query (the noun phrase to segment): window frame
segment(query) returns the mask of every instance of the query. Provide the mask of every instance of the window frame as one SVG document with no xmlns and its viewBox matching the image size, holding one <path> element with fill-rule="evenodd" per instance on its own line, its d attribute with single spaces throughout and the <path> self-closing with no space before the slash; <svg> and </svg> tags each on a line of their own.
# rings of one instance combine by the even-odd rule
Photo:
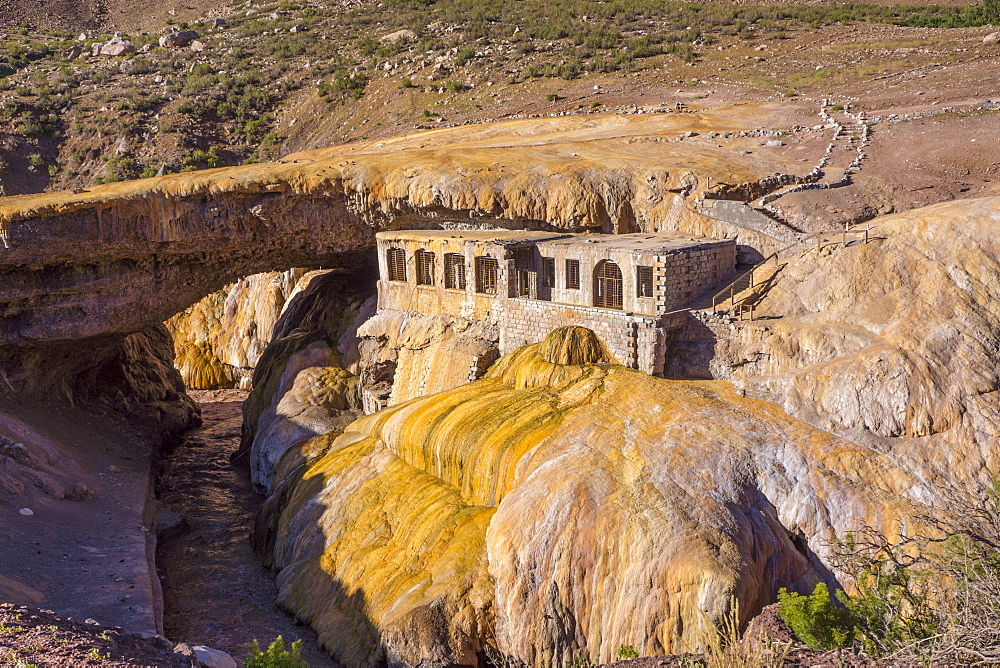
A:
<svg viewBox="0 0 1000 668">
<path fill-rule="evenodd" d="M 565 259 L 565 269 L 566 271 L 565 278 L 566 289 L 578 290 L 581 289 L 580 274 L 580 261 L 577 259 Z"/>
<path fill-rule="evenodd" d="M 541 282 L 543 287 L 550 288 L 556 288 L 556 258 L 542 256 L 542 280 Z"/>
<path fill-rule="evenodd" d="M 478 256 L 474 257 L 475 291 L 478 294 L 497 296 L 499 289 L 499 261 L 495 258 L 488 255 Z M 491 285 L 487 285 L 486 278 L 490 278 Z M 492 291 L 486 289 L 492 286 Z"/>
<path fill-rule="evenodd" d="M 624 310 L 624 277 L 620 267 L 617 263 L 611 260 L 601 260 L 596 265 L 593 272 L 594 289 L 593 302 L 595 307 L 615 310 Z M 614 272 L 610 271 L 613 266 Z"/>
<path fill-rule="evenodd" d="M 435 286 L 436 254 L 432 251 L 421 248 L 415 252 L 416 270 L 416 281 L 417 285 L 428 286 Z"/>
<path fill-rule="evenodd" d="M 459 253 L 444 253 L 444 275 L 445 289 L 465 291 L 467 286 L 466 275 L 465 258 L 463 254 Z"/>
<path fill-rule="evenodd" d="M 385 258 L 387 269 L 386 275 L 388 281 L 397 282 L 407 282 L 406 259 L 406 251 L 402 248 L 393 246 L 387 248 Z"/>
<path fill-rule="evenodd" d="M 638 265 L 636 268 L 636 296 L 640 298 L 654 298 L 653 268 L 651 265 Z"/>
</svg>

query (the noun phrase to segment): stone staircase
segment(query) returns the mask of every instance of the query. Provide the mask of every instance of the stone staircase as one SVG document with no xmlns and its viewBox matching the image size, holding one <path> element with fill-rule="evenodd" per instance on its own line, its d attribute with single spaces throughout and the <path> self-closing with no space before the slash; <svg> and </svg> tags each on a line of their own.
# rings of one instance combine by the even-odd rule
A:
<svg viewBox="0 0 1000 668">
<path fill-rule="evenodd" d="M 755 307 L 773 286 L 780 272 L 787 264 L 787 260 L 813 251 L 820 252 L 828 248 L 845 247 L 870 241 L 872 227 L 822 232 L 805 236 L 777 251 L 741 274 L 719 291 L 702 296 L 689 309 L 705 323 L 724 317 L 728 323 L 733 317 L 742 319 L 747 315 L 753 321 Z"/>
</svg>

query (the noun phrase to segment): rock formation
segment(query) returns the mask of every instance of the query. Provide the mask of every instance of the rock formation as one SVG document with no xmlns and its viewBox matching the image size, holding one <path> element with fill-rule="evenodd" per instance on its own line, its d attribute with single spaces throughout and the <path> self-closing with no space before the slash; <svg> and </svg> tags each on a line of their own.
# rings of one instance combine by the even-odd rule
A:
<svg viewBox="0 0 1000 668">
<path fill-rule="evenodd" d="M 165 322 L 173 337 L 176 356 L 175 363 L 187 387 L 194 389 L 211 389 L 229 387 L 248 389 L 253 370 L 271 337 L 285 306 L 313 277 L 307 269 L 291 269 L 284 272 L 271 272 L 249 276 L 206 297 Z"/>
<path fill-rule="evenodd" d="M 499 360 L 481 381 L 370 414 L 347 427 L 342 435 L 317 436 L 309 446 L 315 458 L 275 481 L 275 493 L 258 527 L 258 547 L 279 570 L 280 603 L 317 629 L 325 646 L 345 665 L 366 665 L 379 656 L 414 666 L 422 662 L 471 663 L 486 644 L 528 665 L 560 665 L 579 657 L 607 663 L 621 644 L 632 644 L 645 655 L 695 649 L 701 632 L 738 599 L 745 619 L 758 611 L 782 586 L 806 589 L 828 575 L 821 563 L 831 541 L 864 520 L 891 533 L 895 519 L 911 512 L 905 495 L 915 480 L 895 472 L 890 458 L 795 420 L 772 404 L 740 397 L 728 382 L 663 380 L 605 362 L 604 348 L 589 329 L 564 328 Z"/>
<path fill-rule="evenodd" d="M 740 151 L 754 144 L 754 137 L 739 137 L 736 131 L 768 122 L 771 112 L 766 106 L 749 105 L 705 114 L 663 114 L 514 121 L 456 128 L 291 155 L 279 162 L 199 171 L 100 186 L 81 192 L 44 193 L 0 199 L 0 323 L 2 345 L 78 340 L 111 332 L 128 333 L 159 323 L 227 284 L 254 273 L 298 266 L 350 266 L 345 252 L 371 248 L 374 229 L 387 226 L 426 227 L 450 226 L 591 229 L 609 232 L 671 230 L 712 236 L 737 235 L 741 242 L 761 249 L 774 242 L 755 232 L 698 214 L 691 200 L 712 184 L 756 182 L 777 172 L 794 172 L 800 166 L 786 156 L 758 157 L 750 164 Z M 686 132 L 708 127 L 733 133 L 707 143 L 683 139 Z"/>
<path fill-rule="evenodd" d="M 922 470 L 922 494 L 931 499 L 940 486 L 966 486 L 975 479 L 984 485 L 999 468 L 996 435 L 1000 425 L 1000 408 L 997 403 L 1000 329 L 1000 252 L 996 232 L 1000 217 L 1000 198 L 989 198 L 945 203 L 873 220 L 875 242 L 803 254 L 783 269 L 775 286 L 760 303 L 758 322 L 740 324 L 729 337 L 718 342 L 712 366 L 715 376 L 730 378 L 749 393 L 776 402 L 793 415 L 854 439 L 875 439 L 907 470 Z"/>
<path fill-rule="evenodd" d="M 365 411 L 370 413 L 380 408 L 455 387 L 476 379 L 499 357 L 499 334 L 495 326 L 446 314 L 425 315 L 411 312 L 383 311 L 366 321 L 359 330 L 361 389 Z"/>
<path fill-rule="evenodd" d="M 326 647 L 344 664 L 360 665 L 379 657 L 408 664 L 470 662 L 487 646 L 529 664 L 611 660 L 620 644 L 631 644 L 647 655 L 695 648 L 701 633 L 737 598 L 745 619 L 770 602 L 781 585 L 808 591 L 816 581 L 837 578 L 829 571 L 831 543 L 849 532 L 869 525 L 891 537 L 919 531 L 919 515 L 948 512 L 943 494 L 975 495 L 1000 468 L 995 445 L 1000 416 L 996 408 L 1000 271 L 995 230 L 1000 218 L 1000 199 L 948 203 L 876 220 L 871 243 L 804 251 L 782 268 L 758 310 L 758 319 L 710 330 L 698 320 L 676 335 L 703 349 L 697 359 L 679 359 L 675 368 L 732 380 L 660 380 L 611 364 L 600 342 L 587 330 L 570 327 L 499 359 L 481 380 L 429 396 L 414 398 L 297 444 L 278 464 L 254 540 L 265 561 L 278 569 L 281 603 L 319 631 Z M 400 384 L 411 389 L 453 363 L 446 325 L 425 317 L 415 326 L 438 334 L 413 338 L 420 353 L 415 380 Z M 361 327 L 362 345 L 401 356 L 399 324 L 374 321 Z"/>
<path fill-rule="evenodd" d="M 271 341 L 254 372 L 251 393 L 244 405 L 244 425 L 239 457 L 250 457 L 253 482 L 265 491 L 270 488 L 275 468 L 285 454 L 317 434 L 340 433 L 346 425 L 360 415 L 358 328 L 374 312 L 374 299 L 370 298 L 375 276 L 371 274 L 352 275 L 338 271 L 307 273 L 276 324 Z"/>
</svg>

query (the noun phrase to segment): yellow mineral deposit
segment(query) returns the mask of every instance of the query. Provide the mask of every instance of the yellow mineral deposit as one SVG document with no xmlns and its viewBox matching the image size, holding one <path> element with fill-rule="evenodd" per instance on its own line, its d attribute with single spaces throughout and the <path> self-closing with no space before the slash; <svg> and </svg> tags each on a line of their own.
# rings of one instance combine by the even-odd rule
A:
<svg viewBox="0 0 1000 668">
<path fill-rule="evenodd" d="M 740 397 L 726 381 L 665 381 L 613 364 L 595 334 L 581 327 L 567 327 L 501 358 L 481 381 L 401 404 L 357 420 L 340 437 L 320 436 L 312 447 L 327 452 L 284 483 L 295 486 L 278 521 L 271 556 L 279 569 L 280 602 L 319 631 L 322 642 L 345 665 L 367 665 L 384 647 L 391 657 L 415 664 L 425 661 L 466 662 L 486 644 L 530 665 L 562 665 L 578 656 L 606 663 L 624 643 L 648 655 L 695 649 L 700 634 L 737 597 L 745 620 L 772 599 L 778 582 L 810 584 L 819 578 L 808 556 L 793 544 L 793 535 L 809 535 L 817 549 L 860 518 L 891 532 L 896 518 L 910 510 L 900 493 L 911 482 L 883 456 L 791 418 L 775 405 Z M 835 516 L 824 511 L 831 503 L 841 510 Z"/>
<path fill-rule="evenodd" d="M 250 276 L 210 295 L 165 322 L 174 339 L 176 365 L 189 389 L 211 389 L 234 386 L 248 388 L 253 370 L 270 340 L 277 321 L 291 297 L 303 288 L 315 274 L 304 269 L 292 269 L 282 272 L 271 272 Z"/>
</svg>

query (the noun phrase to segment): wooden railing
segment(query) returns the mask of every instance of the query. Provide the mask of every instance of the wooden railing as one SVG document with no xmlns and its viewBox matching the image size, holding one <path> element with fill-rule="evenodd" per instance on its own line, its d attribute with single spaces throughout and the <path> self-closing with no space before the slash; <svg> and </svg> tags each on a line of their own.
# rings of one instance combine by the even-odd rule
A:
<svg viewBox="0 0 1000 668">
<path fill-rule="evenodd" d="M 712 312 L 716 311 L 718 303 L 724 303 L 728 298 L 732 311 L 737 311 L 741 321 L 745 312 L 749 312 L 750 320 L 753 320 L 755 304 L 735 303 L 735 296 L 744 290 L 755 287 L 754 272 L 766 268 L 768 262 L 773 261 L 777 265 L 783 253 L 792 249 L 811 245 L 815 239 L 815 249 L 818 253 L 824 246 L 829 246 L 831 242 L 836 246 L 846 246 L 857 238 L 866 245 L 871 239 L 872 227 L 867 225 L 861 229 L 853 229 L 849 228 L 839 231 L 827 231 L 810 234 L 774 252 L 752 267 L 747 271 L 740 274 L 726 286 L 712 297 Z M 746 278 L 748 285 L 737 291 L 736 286 Z"/>
</svg>

